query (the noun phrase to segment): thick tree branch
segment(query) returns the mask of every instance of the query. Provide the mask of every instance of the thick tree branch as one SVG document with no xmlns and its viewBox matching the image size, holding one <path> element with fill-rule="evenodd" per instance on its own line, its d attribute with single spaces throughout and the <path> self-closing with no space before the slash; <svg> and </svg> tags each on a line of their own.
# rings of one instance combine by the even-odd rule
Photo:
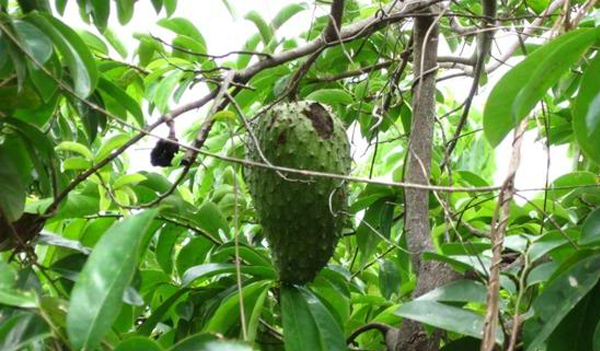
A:
<svg viewBox="0 0 600 351">
<path fill-rule="evenodd" d="M 331 6 L 328 25 L 323 33 L 324 42 L 327 43 L 334 41 L 341 41 L 340 33 L 343 16 L 345 0 L 334 0 Z M 322 52 L 324 51 L 325 47 L 321 49 L 317 50 L 312 54 L 308 58 L 295 73 L 290 80 L 288 91 L 288 98 L 291 100 L 296 100 L 299 86 L 302 79 L 306 74 Z"/>
<path fill-rule="evenodd" d="M 334 40 L 339 40 L 339 34 L 342 27 L 342 23 L 344 10 L 345 0 L 334 0 L 331 6 L 330 13 L 330 18 L 327 26 L 324 32 L 324 38 L 327 43 Z"/>
<path fill-rule="evenodd" d="M 414 58 L 415 76 L 421 77 L 413 87 L 413 113 L 410 138 L 409 142 L 406 178 L 406 182 L 428 185 L 431 161 L 433 140 L 433 131 L 435 116 L 435 96 L 438 38 L 438 18 L 433 13 L 428 17 L 416 17 L 414 27 Z M 418 276 L 417 285 L 411 297 L 415 298 L 446 282 L 453 277 L 452 271 L 443 265 L 433 261 L 421 262 L 421 255 L 425 252 L 434 250 L 430 233 L 429 214 L 429 194 L 420 190 L 408 189 L 405 192 L 405 226 L 409 251 L 415 253 L 412 257 L 412 265 Z M 400 330 L 395 336 L 394 351 L 436 351 L 439 344 L 439 332 L 429 339 L 418 322 L 405 319 Z"/>
</svg>

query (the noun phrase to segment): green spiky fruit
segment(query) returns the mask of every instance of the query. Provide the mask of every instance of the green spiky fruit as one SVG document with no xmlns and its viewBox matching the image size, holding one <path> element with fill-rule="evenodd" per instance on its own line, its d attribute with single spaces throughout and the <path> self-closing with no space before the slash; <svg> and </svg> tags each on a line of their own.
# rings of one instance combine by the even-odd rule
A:
<svg viewBox="0 0 600 351">
<path fill-rule="evenodd" d="M 347 208 L 347 193 L 346 184 L 338 179 L 305 176 L 256 167 L 246 167 L 245 176 L 259 219 L 272 252 L 282 282 L 288 284 L 302 284 L 312 281 L 332 256 L 345 220 L 341 212 Z M 330 111 L 318 103 L 302 102 L 293 102 L 278 105 L 257 121 L 253 129 L 261 154 L 250 134 L 246 140 L 248 160 L 266 164 L 263 156 L 273 165 L 297 169 L 348 175 L 351 163 L 349 144 L 343 123 Z"/>
</svg>

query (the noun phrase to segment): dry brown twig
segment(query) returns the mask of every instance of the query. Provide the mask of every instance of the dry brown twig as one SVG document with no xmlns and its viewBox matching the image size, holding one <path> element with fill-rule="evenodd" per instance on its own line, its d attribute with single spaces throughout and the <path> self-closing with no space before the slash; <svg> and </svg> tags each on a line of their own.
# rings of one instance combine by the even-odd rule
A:
<svg viewBox="0 0 600 351">
<path fill-rule="evenodd" d="M 490 235 L 490 239 L 492 247 L 492 259 L 488 281 L 487 303 L 487 307 L 482 338 L 481 351 L 493 351 L 496 344 L 496 333 L 498 328 L 499 314 L 500 267 L 505 233 L 509 215 L 510 205 L 515 191 L 514 182 L 516 174 L 520 164 L 521 148 L 524 133 L 528 124 L 528 118 L 525 118 L 515 130 L 511 157 L 506 178 L 503 183 L 500 192 L 497 204 L 492 220 Z"/>
</svg>

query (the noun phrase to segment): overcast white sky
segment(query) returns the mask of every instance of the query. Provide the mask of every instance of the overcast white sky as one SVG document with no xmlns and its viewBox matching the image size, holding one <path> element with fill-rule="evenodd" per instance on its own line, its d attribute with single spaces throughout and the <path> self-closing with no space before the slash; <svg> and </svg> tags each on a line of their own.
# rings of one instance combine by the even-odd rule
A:
<svg viewBox="0 0 600 351">
<path fill-rule="evenodd" d="M 270 20 L 284 6 L 298 1 L 282 0 L 229 0 L 238 13 L 235 19 L 231 16 L 221 0 L 179 0 L 174 16 L 187 18 L 197 26 L 206 39 L 209 53 L 218 54 L 240 49 L 248 37 L 256 31 L 255 25 L 243 18 L 245 14 L 252 10 L 259 12 L 266 20 Z M 131 55 L 139 43 L 131 36 L 135 33 L 150 33 L 166 39 L 173 37 L 169 32 L 155 25 L 156 21 L 165 16 L 164 12 L 157 16 L 149 0 L 143 0 L 136 3 L 135 14 L 131 22 L 125 27 L 121 26 L 114 15 L 111 16 L 111 26 L 120 34 L 120 38 L 128 47 Z M 525 188 L 540 187 L 544 185 L 546 170 L 546 152 L 542 141 L 536 141 L 536 131 L 526 133 L 522 156 L 522 164 L 516 179 L 516 188 Z M 278 31 L 278 35 L 289 37 L 306 30 L 310 25 L 314 0 L 308 0 L 309 9 L 296 16 Z M 567 147 L 553 147 L 550 174 L 551 180 L 571 170 L 572 161 L 567 155 Z M 505 177 L 510 155 L 511 138 L 507 138 L 496 150 L 497 170 L 494 183 L 500 184 Z M 142 169 L 150 169 L 148 148 L 155 142 L 153 140 L 138 147 L 136 151 L 129 155 L 132 159 L 132 171 Z M 63 19 L 70 25 L 76 28 L 86 28 L 92 30 L 80 20 L 76 4 L 68 2 L 67 10 Z M 470 83 L 470 79 L 457 79 L 445 87 L 452 90 L 458 100 L 465 97 Z M 181 117 L 180 125 L 187 125 L 201 116 L 197 111 Z M 482 91 L 473 103 L 476 108 L 481 108 L 489 91 Z M 490 77 L 490 81 L 497 81 L 503 72 L 497 72 Z M 183 100 L 192 100 L 195 96 L 186 95 Z M 326 11 L 326 8 L 319 8 L 319 12 Z M 499 44 L 502 48 L 502 39 Z"/>
</svg>

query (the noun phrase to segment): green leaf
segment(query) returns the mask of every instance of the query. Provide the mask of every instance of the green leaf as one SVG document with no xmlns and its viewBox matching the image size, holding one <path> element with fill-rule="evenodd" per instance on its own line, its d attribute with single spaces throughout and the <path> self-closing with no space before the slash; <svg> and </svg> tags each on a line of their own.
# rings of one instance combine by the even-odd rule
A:
<svg viewBox="0 0 600 351">
<path fill-rule="evenodd" d="M 223 263 L 219 264 L 215 263 L 210 263 L 192 267 L 185 271 L 182 277 L 182 286 L 188 286 L 193 283 L 198 283 L 216 275 L 225 274 L 232 274 L 236 272 L 236 268 L 234 264 L 229 264 Z M 247 274 L 267 279 L 275 279 L 276 277 L 275 271 L 271 268 L 265 267 L 241 266 L 240 269 L 243 274 Z"/>
<path fill-rule="evenodd" d="M 440 302 L 475 302 L 485 304 L 487 291 L 486 287 L 482 284 L 472 280 L 459 280 L 447 284 L 418 297 L 417 300 L 430 300 Z"/>
<path fill-rule="evenodd" d="M 597 208 L 589 214 L 584 222 L 579 240 L 579 245 L 591 245 L 600 243 L 600 208 Z"/>
<path fill-rule="evenodd" d="M 162 347 L 151 339 L 144 337 L 139 336 L 135 336 L 127 339 L 118 344 L 114 351 L 162 351 L 163 349 Z"/>
<path fill-rule="evenodd" d="M 577 141 L 584 153 L 588 156 L 595 162 L 600 164 L 600 145 L 598 141 L 600 137 L 600 81 L 598 78 L 598 72 L 600 72 L 600 55 L 597 54 L 585 71 L 582 78 L 577 97 L 573 105 L 573 117 L 572 122 L 574 134 Z"/>
<path fill-rule="evenodd" d="M 75 91 L 79 97 L 84 98 L 88 97 L 95 89 L 98 79 L 98 74 L 94 58 L 81 38 L 69 27 L 56 18 L 37 13 L 33 13 L 25 17 L 27 21 L 33 24 L 52 39 L 53 43 L 61 54 L 67 65 L 71 74 Z"/>
<path fill-rule="evenodd" d="M 180 235 L 182 235 L 186 230 L 182 227 L 170 224 L 168 224 L 162 228 L 159 235 L 155 253 L 156 259 L 158 263 L 165 273 L 170 274 L 173 268 L 173 253 L 175 244 Z"/>
<path fill-rule="evenodd" d="M 530 73 L 529 78 L 526 84 L 517 95 L 512 107 L 513 115 L 513 122 L 516 124 L 529 114 L 529 113 L 546 93 L 549 88 L 556 84 L 562 75 L 574 64 L 581 59 L 582 55 L 588 48 L 598 37 L 600 30 L 583 30 L 574 30 L 577 34 L 559 45 L 552 42 L 546 45 L 553 47 L 553 50 L 543 57 L 542 61 L 537 63 L 536 69 Z"/>
<path fill-rule="evenodd" d="M 172 51 L 173 58 L 174 57 L 180 58 L 192 62 L 196 61 L 200 62 L 205 61 L 205 58 L 199 55 L 193 55 L 189 53 L 182 52 L 182 51 L 175 48 L 184 48 L 187 50 L 195 53 L 204 54 L 206 53 L 206 47 L 201 43 L 190 37 L 183 35 L 179 35 L 173 39 L 172 43 L 174 47 Z"/>
<path fill-rule="evenodd" d="M 205 201 L 194 215 L 194 222 L 201 228 L 210 234 L 214 237 L 218 237 L 220 229 L 225 233 L 229 233 L 229 227 L 228 223 L 226 219 L 217 205 L 210 201 Z"/>
<path fill-rule="evenodd" d="M 594 255 L 583 259 L 571 266 L 569 270 L 563 273 L 556 278 L 543 290 L 541 294 L 533 303 L 534 316 L 525 322 L 525 328 L 534 338 L 526 346 L 526 351 L 531 351 L 536 350 L 545 343 L 548 338 L 565 317 L 582 298 L 597 284 L 600 277 L 600 255 Z"/>
<path fill-rule="evenodd" d="M 144 127 L 144 118 L 143 113 L 140 107 L 140 104 L 122 89 L 107 79 L 102 76 L 99 81 L 98 88 L 111 97 L 115 101 L 127 110 L 134 118 L 139 127 Z M 121 116 L 125 120 L 126 122 L 126 116 Z"/>
<path fill-rule="evenodd" d="M 117 52 L 123 59 L 127 58 L 128 52 L 126 47 L 124 43 L 119 39 L 117 34 L 111 29 L 107 28 L 104 32 L 103 34 L 109 43 Z M 133 6 L 133 1 L 129 0 L 130 3 L 131 1 L 131 6 Z M 119 1 L 118 4 L 122 3 L 123 1 Z M 121 6 L 123 5 L 119 5 L 117 6 Z"/>
<path fill-rule="evenodd" d="M 171 15 L 175 12 L 177 5 L 177 0 L 163 0 L 163 3 L 166 10 L 167 16 L 168 17 L 173 16 Z"/>
<path fill-rule="evenodd" d="M 113 189 L 118 189 L 122 187 L 131 185 L 135 185 L 147 179 L 144 175 L 137 173 L 133 173 L 135 174 L 126 174 L 118 177 L 113 184 Z"/>
<path fill-rule="evenodd" d="M 35 294 L 31 292 L 24 292 L 12 290 L 8 290 L 0 289 L 0 305 L 12 306 L 22 308 L 34 308 L 38 307 Z"/>
<path fill-rule="evenodd" d="M 586 43 L 580 43 L 579 35 L 585 35 L 581 38 L 591 41 L 595 35 L 593 31 L 584 29 L 572 31 L 560 36 L 532 53 L 524 60 L 507 72 L 493 88 L 484 107 L 483 121 L 484 133 L 492 146 L 497 146 L 525 115 L 521 115 L 534 100 L 541 98 L 539 88 L 531 88 L 530 80 L 535 71 L 536 82 L 545 72 L 537 71 L 546 58 L 548 61 L 544 66 L 544 68 L 556 61 L 555 50 L 561 52 L 566 48 L 570 48 L 575 45 L 585 46 Z M 519 99 L 519 113 L 515 115 L 517 98 L 526 87 L 529 92 L 522 95 Z M 544 94 L 549 86 L 543 89 Z M 548 81 L 544 80 L 543 84 L 548 84 Z M 561 63 L 566 65 L 566 61 Z"/>
<path fill-rule="evenodd" d="M 162 19 L 157 22 L 158 25 L 162 27 L 170 30 L 177 34 L 184 35 L 190 37 L 199 43 L 206 47 L 206 42 L 204 38 L 201 34 L 199 30 L 194 26 L 192 22 L 184 18 L 175 17 L 168 19 Z"/>
<path fill-rule="evenodd" d="M 101 38 L 90 32 L 85 30 L 80 30 L 76 33 L 83 39 L 86 45 L 95 51 L 103 55 L 108 56 L 109 54 L 109 49 L 105 42 Z"/>
<path fill-rule="evenodd" d="M 594 350 L 593 345 L 595 328 L 600 318 L 598 311 L 600 307 L 599 289 L 600 285 L 597 284 L 595 288 L 587 294 L 585 298 L 572 308 L 568 314 L 561 322 L 548 339 L 546 351 L 584 350 Z"/>
<path fill-rule="evenodd" d="M 241 342 L 220 340 L 214 335 L 201 333 L 191 336 L 182 340 L 167 351 L 252 351 L 251 346 Z"/>
<path fill-rule="evenodd" d="M 267 24 L 260 14 L 256 11 L 253 10 L 246 14 L 244 18 L 254 23 L 258 30 L 262 38 L 262 40 L 265 46 L 269 44 L 273 38 L 274 32 L 273 28 Z"/>
<path fill-rule="evenodd" d="M 340 89 L 322 89 L 313 92 L 306 96 L 306 100 L 310 100 L 322 103 L 328 105 L 348 105 L 354 102 L 352 96 L 345 91 Z"/>
<path fill-rule="evenodd" d="M 322 351 L 346 351 L 347 349 L 342 328 L 337 322 L 320 300 L 305 287 L 287 286 L 281 286 L 281 302 L 282 318 L 284 330 L 284 341 L 286 351 L 303 351 L 307 350 Z"/>
<path fill-rule="evenodd" d="M 183 72 L 179 71 L 175 71 L 163 79 L 159 84 L 156 90 L 155 98 L 154 102 L 160 112 L 164 114 L 169 111 L 169 102 L 171 98 L 173 91 L 183 76 Z"/>
<path fill-rule="evenodd" d="M 93 161 L 98 162 L 106 157 L 113 151 L 121 147 L 128 142 L 132 138 L 126 134 L 117 134 L 105 141 L 97 152 Z"/>
<path fill-rule="evenodd" d="M 53 51 L 52 40 L 39 29 L 33 25 L 27 22 L 19 20 L 15 20 L 12 24 L 17 35 L 21 40 L 21 44 L 26 50 L 35 60 L 39 64 L 43 65 L 52 55 Z"/>
<path fill-rule="evenodd" d="M 401 282 L 401 278 L 400 271 L 396 262 L 392 260 L 383 259 L 379 261 L 379 288 L 382 294 L 385 298 L 390 299 L 393 294 L 398 294 L 400 291 Z"/>
<path fill-rule="evenodd" d="M 87 3 L 91 5 L 92 17 L 96 26 L 101 33 L 106 29 L 110 12 L 110 0 L 89 0 Z"/>
<path fill-rule="evenodd" d="M 0 145 L 0 177 L 0 195 L 0 208 L 5 217 L 11 222 L 17 220 L 22 214 L 25 206 L 26 194 L 26 176 L 20 168 L 21 163 L 18 155 L 15 155 L 6 143 Z"/>
<path fill-rule="evenodd" d="M 136 0 L 121 0 L 116 2 L 117 8 L 117 14 L 120 24 L 125 25 L 130 21 L 133 15 L 134 11 L 134 7 Z M 104 33 L 106 37 L 106 32 L 111 31 L 108 28 Z"/>
<path fill-rule="evenodd" d="M 417 299 L 402 305 L 396 313 L 397 315 L 442 329 L 481 339 L 483 331 L 484 320 L 484 316 L 462 308 L 431 300 L 427 299 Z M 500 329 L 496 336 L 496 341 L 501 345 L 503 341 L 503 335 Z"/>
<path fill-rule="evenodd" d="M 91 253 L 72 290 L 69 310 L 67 316 L 67 332 L 72 345 L 76 349 L 86 349 L 91 350 L 98 346 L 104 336 L 110 329 L 120 311 L 124 292 L 129 285 L 134 274 L 141 248 L 141 242 L 158 210 L 149 210 L 125 219 L 112 225 L 104 234 Z"/>
<path fill-rule="evenodd" d="M 76 142 L 70 141 L 65 141 L 57 145 L 55 149 L 58 151 L 68 151 L 80 154 L 88 160 L 92 160 L 93 158 L 92 152 L 84 145 Z"/>
<path fill-rule="evenodd" d="M 191 267 L 195 266 L 200 265 L 205 262 L 206 256 L 210 249 L 214 246 L 213 243 L 202 237 L 195 237 L 190 240 L 179 252 L 177 256 L 176 265 L 177 271 L 181 276 L 185 272 Z"/>
<path fill-rule="evenodd" d="M 296 14 L 305 10 L 308 9 L 308 5 L 305 3 L 298 4 L 291 4 L 287 5 L 281 9 L 273 19 L 272 24 L 273 28 L 277 29 L 280 27 Z"/>
<path fill-rule="evenodd" d="M 92 162 L 89 160 L 85 158 L 81 157 L 72 157 L 65 159 L 62 164 L 63 170 L 84 170 L 92 167 Z"/>
<path fill-rule="evenodd" d="M 22 313 L 14 316 L 0 324 L 0 350 L 5 351 L 18 351 L 22 350 L 32 342 L 42 340 L 50 336 L 51 336 L 50 329 L 44 320 L 35 314 L 31 313 Z"/>
<path fill-rule="evenodd" d="M 272 283 L 269 281 L 259 281 L 247 285 L 242 290 L 246 323 L 248 335 L 248 341 L 253 341 L 258 327 L 258 318 L 260 317 L 267 293 Z M 206 332 L 227 334 L 231 327 L 240 325 L 240 295 L 237 289 L 236 289 L 224 299 L 208 322 Z"/>
</svg>

